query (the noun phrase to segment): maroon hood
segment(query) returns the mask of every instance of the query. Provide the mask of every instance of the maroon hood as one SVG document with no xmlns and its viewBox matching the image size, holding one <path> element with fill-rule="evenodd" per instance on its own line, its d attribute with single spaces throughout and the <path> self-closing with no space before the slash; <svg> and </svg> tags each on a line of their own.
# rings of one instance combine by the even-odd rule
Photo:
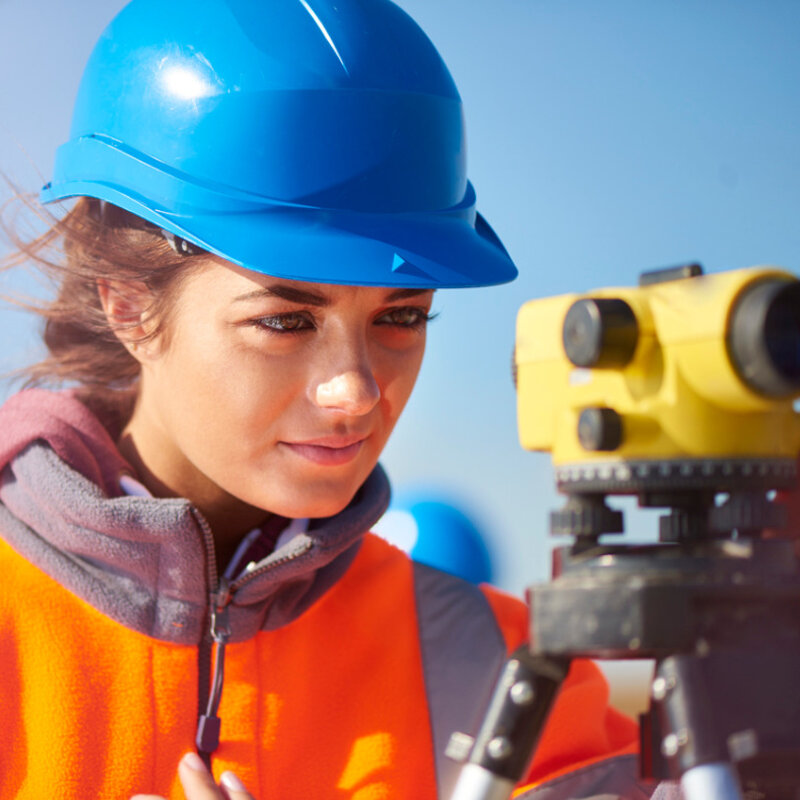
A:
<svg viewBox="0 0 800 800">
<path fill-rule="evenodd" d="M 122 472 L 134 473 L 119 453 L 109 433 L 92 411 L 78 399 L 74 391 L 53 392 L 40 389 L 29 389 L 12 396 L 0 409 L 0 471 L 31 443 L 38 440 L 46 442 L 62 461 L 100 487 L 108 497 L 120 496 L 119 477 Z"/>
</svg>

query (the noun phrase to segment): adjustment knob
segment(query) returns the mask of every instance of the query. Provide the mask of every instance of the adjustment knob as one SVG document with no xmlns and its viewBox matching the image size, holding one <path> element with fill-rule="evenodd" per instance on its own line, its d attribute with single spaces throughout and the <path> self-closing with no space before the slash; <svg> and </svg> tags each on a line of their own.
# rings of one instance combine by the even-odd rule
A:
<svg viewBox="0 0 800 800">
<path fill-rule="evenodd" d="M 555 535 L 569 535 L 587 539 L 595 539 L 605 533 L 622 533 L 624 528 L 622 511 L 606 506 L 605 497 L 601 494 L 574 494 L 569 496 L 563 508 L 550 512 L 550 534 Z"/>
<path fill-rule="evenodd" d="M 622 417 L 613 409 L 605 407 L 593 407 L 584 409 L 579 416 L 577 430 L 578 439 L 583 448 L 588 451 L 613 451 L 619 448 L 622 443 L 623 437 Z"/>
<path fill-rule="evenodd" d="M 576 301 L 569 309 L 564 319 L 562 334 L 565 353 L 570 361 L 577 367 L 617 368 L 623 367 L 632 359 L 638 339 L 638 324 L 634 312 L 624 300 L 612 298 L 585 298 Z"/>
</svg>

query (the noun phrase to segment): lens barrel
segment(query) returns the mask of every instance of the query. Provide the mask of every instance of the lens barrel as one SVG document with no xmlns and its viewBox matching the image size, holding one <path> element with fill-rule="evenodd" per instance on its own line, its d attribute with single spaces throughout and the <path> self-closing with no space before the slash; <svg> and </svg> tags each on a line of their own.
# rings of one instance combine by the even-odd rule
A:
<svg viewBox="0 0 800 800">
<path fill-rule="evenodd" d="M 755 392 L 765 397 L 785 399 L 800 395 L 800 280 L 774 277 L 759 281 L 747 287 L 735 302 L 729 320 L 727 336 L 728 353 L 735 370 L 744 383 Z"/>
</svg>

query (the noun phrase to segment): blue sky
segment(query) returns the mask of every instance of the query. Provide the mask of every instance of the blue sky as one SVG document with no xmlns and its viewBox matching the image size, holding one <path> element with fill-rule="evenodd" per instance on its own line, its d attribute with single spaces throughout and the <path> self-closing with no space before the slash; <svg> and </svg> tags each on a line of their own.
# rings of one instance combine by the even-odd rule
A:
<svg viewBox="0 0 800 800">
<path fill-rule="evenodd" d="M 490 0 L 405 0 L 400 3 L 427 31 L 450 67 L 466 106 L 471 180 L 477 188 L 480 210 L 490 220 L 520 268 L 520 279 L 502 288 L 439 292 L 435 305 L 441 316 L 431 325 L 429 350 L 417 389 L 383 460 L 397 487 L 435 486 L 458 500 L 485 526 L 501 584 L 516 593 L 548 573 L 547 511 L 558 504 L 547 456 L 523 452 L 516 441 L 515 396 L 509 373 L 516 311 L 525 299 L 636 281 L 639 271 L 698 259 L 708 271 L 773 263 L 797 271 L 800 254 L 800 158 L 798 154 L 798 87 L 800 75 L 800 3 L 783 0 Z M 67 136 L 71 107 L 82 67 L 96 37 L 122 3 L 117 0 L 0 0 L 0 168 L 32 191 L 51 168 L 53 151 Z M 1 367 L 23 364 L 34 345 L 33 328 L 18 314 L 0 309 Z M 652 528 L 651 517 L 631 513 L 628 529 Z"/>
</svg>

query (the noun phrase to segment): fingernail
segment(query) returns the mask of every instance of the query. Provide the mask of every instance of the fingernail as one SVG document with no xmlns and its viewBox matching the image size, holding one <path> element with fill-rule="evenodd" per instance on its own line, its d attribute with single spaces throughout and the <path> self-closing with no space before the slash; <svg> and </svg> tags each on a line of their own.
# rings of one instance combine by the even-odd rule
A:
<svg viewBox="0 0 800 800">
<path fill-rule="evenodd" d="M 182 763 L 186 766 L 195 771 L 204 772 L 208 772 L 207 767 L 197 753 L 193 752 L 187 752 L 182 759 Z"/>
<path fill-rule="evenodd" d="M 236 774 L 230 771 L 224 771 L 220 777 L 220 783 L 227 789 L 231 791 L 242 792 L 246 792 L 247 790 L 245 786 Z"/>
</svg>

